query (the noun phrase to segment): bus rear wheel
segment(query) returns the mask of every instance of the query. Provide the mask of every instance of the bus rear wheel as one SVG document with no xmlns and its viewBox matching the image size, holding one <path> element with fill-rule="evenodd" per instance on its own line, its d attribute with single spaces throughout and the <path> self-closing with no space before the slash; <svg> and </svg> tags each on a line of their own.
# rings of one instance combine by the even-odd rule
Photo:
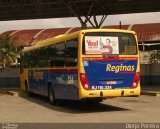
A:
<svg viewBox="0 0 160 129">
<path fill-rule="evenodd" d="M 57 101 L 56 103 L 57 99 L 56 101 L 54 91 L 52 87 L 53 86 L 49 86 L 48 91 L 48 95 L 49 101 L 51 105 L 57 105 Z"/>
<path fill-rule="evenodd" d="M 33 96 L 33 93 L 29 91 L 28 81 L 26 79 L 25 82 L 25 89 L 28 96 L 31 97 Z"/>
</svg>

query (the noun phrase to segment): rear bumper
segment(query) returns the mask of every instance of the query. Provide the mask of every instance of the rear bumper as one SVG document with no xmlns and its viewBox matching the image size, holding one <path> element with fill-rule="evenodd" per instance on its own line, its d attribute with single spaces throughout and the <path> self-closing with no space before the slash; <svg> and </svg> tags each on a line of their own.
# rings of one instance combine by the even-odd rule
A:
<svg viewBox="0 0 160 129">
<path fill-rule="evenodd" d="M 140 86 L 136 87 L 138 88 L 132 89 L 122 89 L 106 90 L 87 90 L 89 91 L 82 89 L 78 90 L 80 91 L 79 96 L 80 94 L 80 99 L 87 98 L 100 98 L 98 97 L 103 98 L 117 97 L 124 96 L 139 96 L 140 94 Z"/>
</svg>

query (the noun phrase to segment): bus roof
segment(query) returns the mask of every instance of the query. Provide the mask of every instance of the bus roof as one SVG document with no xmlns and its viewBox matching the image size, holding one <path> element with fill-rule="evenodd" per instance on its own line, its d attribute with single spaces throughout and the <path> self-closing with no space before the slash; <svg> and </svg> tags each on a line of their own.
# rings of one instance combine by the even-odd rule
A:
<svg viewBox="0 0 160 129">
<path fill-rule="evenodd" d="M 136 34 L 136 32 L 134 31 L 129 30 L 115 29 L 86 29 L 82 30 L 75 32 L 69 34 L 59 35 L 55 37 L 50 38 L 36 43 L 35 45 L 29 47 L 25 47 L 21 52 L 23 53 L 31 51 L 36 49 L 45 47 L 55 44 L 59 42 L 62 42 L 66 40 L 74 39 L 75 37 L 79 38 L 78 37 L 80 33 L 95 32 L 118 32 L 127 33 L 131 33 Z"/>
</svg>

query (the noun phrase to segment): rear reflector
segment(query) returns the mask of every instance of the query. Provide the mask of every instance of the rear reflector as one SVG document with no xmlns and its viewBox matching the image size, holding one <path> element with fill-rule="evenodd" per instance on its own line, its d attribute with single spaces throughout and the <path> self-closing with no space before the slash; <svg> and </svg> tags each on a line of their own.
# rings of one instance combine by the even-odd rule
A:
<svg viewBox="0 0 160 129">
<path fill-rule="evenodd" d="M 136 88 L 137 87 L 140 80 L 140 72 L 136 72 L 136 74 L 134 78 L 134 80 L 132 84 L 132 88 Z"/>
<path fill-rule="evenodd" d="M 84 73 L 80 73 L 80 80 L 82 85 L 85 90 L 90 90 L 90 88 L 86 75 Z"/>
</svg>

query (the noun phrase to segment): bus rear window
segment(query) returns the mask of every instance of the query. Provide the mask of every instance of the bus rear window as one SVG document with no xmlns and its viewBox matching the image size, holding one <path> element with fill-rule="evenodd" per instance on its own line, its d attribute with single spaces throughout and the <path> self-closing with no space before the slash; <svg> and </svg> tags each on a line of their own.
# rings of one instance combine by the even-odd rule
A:
<svg viewBox="0 0 160 129">
<path fill-rule="evenodd" d="M 137 54 L 137 46 L 135 38 L 133 34 L 129 33 L 109 32 L 105 32 L 107 33 L 86 33 L 83 40 L 83 54 L 112 54 L 129 55 L 133 55 Z"/>
</svg>

